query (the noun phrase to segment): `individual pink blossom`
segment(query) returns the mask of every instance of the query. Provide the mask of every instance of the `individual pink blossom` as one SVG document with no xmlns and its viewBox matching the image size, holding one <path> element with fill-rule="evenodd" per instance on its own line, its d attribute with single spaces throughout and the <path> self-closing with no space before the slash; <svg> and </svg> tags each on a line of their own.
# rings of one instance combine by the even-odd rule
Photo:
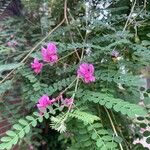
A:
<svg viewBox="0 0 150 150">
<path fill-rule="evenodd" d="M 13 46 L 12 42 L 9 41 L 8 43 L 7 41 L 7 45 L 10 47 L 12 47 Z"/>
<path fill-rule="evenodd" d="M 18 43 L 15 39 L 13 42 L 14 47 L 15 46 L 19 45 L 18 44 Z"/>
<path fill-rule="evenodd" d="M 41 72 L 43 65 L 43 63 L 40 63 L 38 59 L 36 57 L 33 62 L 31 64 L 31 68 L 35 70 L 33 71 L 38 74 Z"/>
<path fill-rule="evenodd" d="M 47 106 L 52 105 L 55 101 L 55 99 L 50 100 L 48 96 L 47 95 L 43 95 L 39 100 L 37 106 L 40 112 L 44 112 L 46 110 Z"/>
<path fill-rule="evenodd" d="M 14 35 L 9 36 L 12 38 L 14 38 Z"/>
<path fill-rule="evenodd" d="M 73 99 L 71 98 L 67 98 L 63 100 L 65 101 L 63 103 L 67 106 L 71 106 L 73 103 Z"/>
<path fill-rule="evenodd" d="M 119 56 L 119 52 L 115 50 L 113 50 L 111 54 L 111 56 L 117 58 Z"/>
<path fill-rule="evenodd" d="M 92 64 L 84 63 L 80 65 L 78 71 L 77 70 L 78 77 L 82 78 L 85 83 L 95 82 L 93 81 L 95 81 L 94 70 L 94 66 Z"/>
<path fill-rule="evenodd" d="M 69 111 L 72 107 L 73 103 L 73 99 L 71 98 L 62 99 L 64 98 L 61 99 L 62 103 L 61 107 L 65 107 L 64 106 L 68 107 Z"/>
<path fill-rule="evenodd" d="M 46 62 L 49 62 L 53 64 L 53 63 L 57 62 L 58 58 L 57 53 L 57 48 L 55 44 L 53 43 L 48 43 L 47 48 L 42 47 L 41 53 L 42 53 L 43 60 Z"/>
</svg>

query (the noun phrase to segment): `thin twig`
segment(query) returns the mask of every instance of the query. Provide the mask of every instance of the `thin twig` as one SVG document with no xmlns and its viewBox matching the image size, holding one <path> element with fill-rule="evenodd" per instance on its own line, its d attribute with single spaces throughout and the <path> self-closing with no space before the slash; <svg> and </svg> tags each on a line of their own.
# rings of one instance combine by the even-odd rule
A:
<svg viewBox="0 0 150 150">
<path fill-rule="evenodd" d="M 125 145 L 127 150 L 129 150 L 128 144 L 121 130 L 122 129 L 118 129 L 122 138 L 123 138 Z M 117 124 L 118 124 L 116 119 L 114 113 L 110 110 L 111 115 L 116 125 Z"/>
<path fill-rule="evenodd" d="M 107 109 L 104 107 L 105 110 L 107 114 L 111 124 L 113 130 L 116 136 L 118 136 L 118 134 L 116 130 L 110 115 Z M 120 149 L 123 150 L 122 144 L 120 143 L 119 142 Z"/>
<path fill-rule="evenodd" d="M 136 0 L 135 0 L 130 12 L 129 16 L 128 17 L 122 32 L 123 34 L 126 29 L 128 25 L 128 23 L 130 20 L 132 14 L 134 10 L 136 4 Z"/>
<path fill-rule="evenodd" d="M 58 59 L 57 63 L 58 62 L 71 55 L 77 51 L 79 50 L 74 50 L 74 51 L 68 54 L 63 57 L 62 57 L 59 59 Z"/>
<path fill-rule="evenodd" d="M 76 77 L 75 80 L 72 81 L 69 86 L 68 86 L 59 94 L 61 95 L 65 93 L 68 89 L 72 87 L 73 83 L 78 79 Z"/>
<path fill-rule="evenodd" d="M 147 0 L 144 0 L 144 4 L 143 7 L 139 13 L 136 14 L 138 15 L 134 16 L 136 17 L 132 19 L 128 24 L 128 26 L 141 14 L 144 9 L 146 9 L 146 6 Z"/>
<path fill-rule="evenodd" d="M 69 23 L 67 15 L 67 0 L 65 2 L 64 13 L 64 17 L 69 28 Z M 72 43 L 74 43 L 74 41 L 70 30 L 69 32 Z M 76 49 L 74 49 L 77 56 L 80 61 L 80 59 L 79 55 Z"/>
<path fill-rule="evenodd" d="M 82 40 L 83 42 L 84 40 L 84 39 L 80 31 L 76 25 L 75 27 L 77 30 Z M 73 21 L 75 21 L 75 20 L 72 15 L 69 9 L 67 9 L 69 14 Z"/>
</svg>

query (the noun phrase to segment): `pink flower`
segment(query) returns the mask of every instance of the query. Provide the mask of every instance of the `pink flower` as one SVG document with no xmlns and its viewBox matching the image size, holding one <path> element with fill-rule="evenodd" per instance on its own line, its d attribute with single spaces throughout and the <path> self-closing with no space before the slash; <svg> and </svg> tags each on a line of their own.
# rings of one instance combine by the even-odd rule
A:
<svg viewBox="0 0 150 150">
<path fill-rule="evenodd" d="M 69 111 L 72 107 L 73 103 L 73 99 L 71 98 L 62 99 L 64 98 L 61 99 L 62 103 L 61 107 L 63 108 L 64 106 L 68 107 Z"/>
<path fill-rule="evenodd" d="M 41 51 L 43 59 L 45 62 L 49 62 L 53 64 L 53 63 L 57 62 L 58 58 L 57 53 L 57 48 L 55 44 L 53 43 L 48 43 L 46 50 L 43 46 Z"/>
<path fill-rule="evenodd" d="M 43 95 L 39 100 L 37 106 L 40 112 L 44 112 L 46 110 L 47 106 L 52 105 L 55 100 L 55 99 L 50 100 L 48 96 L 47 95 Z"/>
<path fill-rule="evenodd" d="M 38 74 L 39 73 L 41 72 L 43 65 L 43 63 L 40 63 L 38 59 L 36 57 L 33 62 L 31 64 L 31 68 L 35 70 L 33 71 Z"/>
<path fill-rule="evenodd" d="M 14 47 L 15 46 L 19 45 L 18 44 L 18 43 L 15 39 L 13 42 Z"/>
<path fill-rule="evenodd" d="M 119 56 L 119 52 L 115 50 L 113 50 L 111 54 L 111 56 L 117 58 Z"/>
<path fill-rule="evenodd" d="M 6 43 L 8 44 L 7 45 L 10 47 L 14 46 L 13 45 L 10 41 Z"/>
<path fill-rule="evenodd" d="M 71 106 L 73 103 L 73 99 L 71 98 L 66 98 L 63 103 L 67 106 Z"/>
<path fill-rule="evenodd" d="M 94 74 L 94 66 L 92 64 L 84 63 L 82 64 L 81 64 L 77 72 L 78 76 L 79 77 L 83 79 L 85 83 L 88 83 L 96 81 L 95 80 L 95 78 L 93 74 Z"/>
</svg>

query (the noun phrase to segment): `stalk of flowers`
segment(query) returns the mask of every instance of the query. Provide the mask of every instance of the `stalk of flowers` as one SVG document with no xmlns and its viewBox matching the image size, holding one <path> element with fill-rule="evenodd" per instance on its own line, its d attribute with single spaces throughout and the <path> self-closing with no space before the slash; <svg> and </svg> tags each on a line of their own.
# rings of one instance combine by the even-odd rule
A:
<svg viewBox="0 0 150 150">
<path fill-rule="evenodd" d="M 69 98 L 63 99 L 62 95 L 59 95 L 58 97 L 50 99 L 48 95 L 44 94 L 46 95 L 44 95 L 38 100 L 37 107 L 40 113 L 41 114 L 45 112 L 48 106 L 52 105 L 60 100 L 61 100 L 62 106 L 61 104 L 61 108 L 63 106 L 64 107 L 65 106 L 69 108 L 70 110 L 73 103 L 73 99 L 71 98 Z"/>
</svg>

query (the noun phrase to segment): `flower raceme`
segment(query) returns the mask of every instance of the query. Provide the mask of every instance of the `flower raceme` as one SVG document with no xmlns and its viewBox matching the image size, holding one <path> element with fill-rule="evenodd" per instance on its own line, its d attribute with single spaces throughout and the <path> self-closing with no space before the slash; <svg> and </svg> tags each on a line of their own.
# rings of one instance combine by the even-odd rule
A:
<svg viewBox="0 0 150 150">
<path fill-rule="evenodd" d="M 42 47 L 41 53 L 43 58 L 43 61 L 47 62 L 52 63 L 52 64 L 57 62 L 58 58 L 57 53 L 57 48 L 55 44 L 53 43 L 48 43 L 47 48 Z"/>
<path fill-rule="evenodd" d="M 31 68 L 35 70 L 33 71 L 38 74 L 41 72 L 43 65 L 43 63 L 40 63 L 38 59 L 36 57 L 33 62 L 31 64 Z"/>
<path fill-rule="evenodd" d="M 50 100 L 48 96 L 49 95 L 43 95 L 39 100 L 37 106 L 40 112 L 44 112 L 46 110 L 47 106 L 52 105 L 55 101 L 55 99 Z"/>
<path fill-rule="evenodd" d="M 83 63 L 79 66 L 79 70 L 78 68 L 77 73 L 78 77 L 82 78 L 85 83 L 88 83 L 96 81 L 95 80 L 94 72 L 94 68 L 93 64 Z"/>
<path fill-rule="evenodd" d="M 58 98 L 49 99 L 49 96 L 45 94 L 46 95 L 44 95 L 40 98 L 38 102 L 37 107 L 39 109 L 40 113 L 41 113 L 45 112 L 46 108 L 51 105 L 60 100 L 60 98 L 61 98 L 62 102 L 62 105 L 63 107 L 66 106 L 70 109 L 73 103 L 73 99 L 71 98 L 65 98 L 63 101 L 62 97 L 57 97 Z"/>
</svg>

